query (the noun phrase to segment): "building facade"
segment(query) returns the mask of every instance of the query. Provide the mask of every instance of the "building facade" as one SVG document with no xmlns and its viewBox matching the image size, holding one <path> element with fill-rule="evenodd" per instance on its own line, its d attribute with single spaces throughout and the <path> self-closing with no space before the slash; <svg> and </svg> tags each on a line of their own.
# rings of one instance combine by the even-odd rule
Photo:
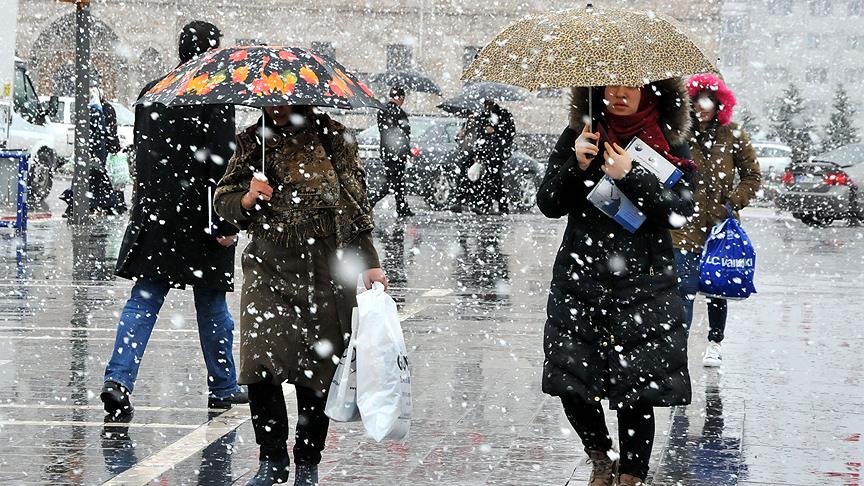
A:
<svg viewBox="0 0 864 486">
<path fill-rule="evenodd" d="M 725 1 L 722 10 L 722 19 L 720 58 L 719 66 L 738 98 L 740 104 L 755 115 L 757 123 L 765 129 L 769 123 L 769 111 L 791 82 L 798 86 L 805 102 L 807 116 L 814 118 L 820 131 L 830 115 L 833 98 L 838 85 L 844 86 L 858 114 L 857 119 L 860 126 L 864 104 L 864 91 L 859 89 L 864 78 L 864 0 L 759 0 L 755 1 Z"/>
<path fill-rule="evenodd" d="M 132 0 L 118 1 L 95 0 L 92 5 L 93 25 L 93 66 L 108 96 L 127 102 L 134 100 L 142 86 L 176 64 L 177 33 L 184 24 L 193 19 L 209 20 L 220 26 L 225 36 L 223 45 L 260 43 L 310 46 L 335 55 L 348 68 L 361 75 L 384 71 L 387 67 L 414 65 L 437 81 L 448 97 L 459 93 L 461 72 L 479 49 L 507 25 L 530 13 L 575 6 L 573 2 L 560 0 L 500 0 L 492 3 L 473 0 L 376 0 L 369 2 L 346 0 L 248 0 L 241 2 L 191 0 Z M 51 0 L 20 0 L 18 54 L 30 62 L 40 94 L 65 94 L 74 88 L 74 17 L 71 6 Z M 640 9 L 652 8 L 677 18 L 705 50 L 715 56 L 719 46 L 720 0 L 681 1 L 622 0 L 596 3 Z M 557 132 L 566 122 L 567 93 L 549 90 L 510 106 L 521 130 L 537 132 Z M 409 98 L 408 109 L 413 112 L 434 112 L 440 97 L 420 94 Z"/>
</svg>

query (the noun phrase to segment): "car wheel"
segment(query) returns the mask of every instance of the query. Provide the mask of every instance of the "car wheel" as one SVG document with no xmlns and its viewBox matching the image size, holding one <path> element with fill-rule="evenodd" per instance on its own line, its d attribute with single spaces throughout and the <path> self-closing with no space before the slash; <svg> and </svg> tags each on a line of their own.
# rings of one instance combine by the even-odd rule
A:
<svg viewBox="0 0 864 486">
<path fill-rule="evenodd" d="M 54 151 L 43 147 L 37 153 L 35 158 L 31 161 L 28 176 L 28 204 L 33 205 L 41 203 L 47 198 L 51 191 L 53 186 L 53 175 L 57 162 L 57 157 Z"/>
<path fill-rule="evenodd" d="M 509 198 L 512 210 L 521 213 L 529 212 L 536 204 L 536 199 L 538 188 L 533 174 L 525 173 L 513 183 L 510 189 L 511 193 Z"/>
<path fill-rule="evenodd" d="M 830 216 L 821 216 L 813 214 L 800 214 L 796 216 L 796 217 L 805 224 L 809 226 L 819 228 L 828 226 L 834 222 L 834 218 Z"/>
<path fill-rule="evenodd" d="M 444 171 L 437 171 L 430 181 L 429 188 L 425 195 L 425 199 L 428 205 L 434 210 L 442 210 L 449 207 L 450 201 L 455 188 L 456 184 L 452 177 Z"/>
</svg>

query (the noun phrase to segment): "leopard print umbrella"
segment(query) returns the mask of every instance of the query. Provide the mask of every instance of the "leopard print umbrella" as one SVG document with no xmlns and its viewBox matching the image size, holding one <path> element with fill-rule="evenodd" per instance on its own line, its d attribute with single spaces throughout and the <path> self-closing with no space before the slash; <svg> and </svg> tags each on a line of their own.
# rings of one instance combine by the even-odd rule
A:
<svg viewBox="0 0 864 486">
<path fill-rule="evenodd" d="M 682 31 L 676 22 L 669 17 L 651 12 L 636 12 L 624 9 L 595 8 L 590 5 L 586 8 L 575 8 L 528 17 L 509 26 L 481 50 L 462 76 L 463 80 L 480 79 L 510 84 L 530 89 L 618 85 L 638 87 L 659 80 L 717 70 L 700 49 Z"/>
</svg>

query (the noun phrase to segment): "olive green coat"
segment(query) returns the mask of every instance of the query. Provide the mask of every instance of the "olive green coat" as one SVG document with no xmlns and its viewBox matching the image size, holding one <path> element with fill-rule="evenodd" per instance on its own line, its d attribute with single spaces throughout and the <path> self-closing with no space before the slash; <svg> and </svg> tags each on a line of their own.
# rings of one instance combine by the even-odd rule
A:
<svg viewBox="0 0 864 486">
<path fill-rule="evenodd" d="M 673 245 L 676 248 L 700 253 L 712 227 L 727 218 L 727 211 L 723 205 L 729 203 L 737 219 L 738 211 L 749 205 L 761 185 L 761 174 L 754 150 L 746 133 L 733 123 L 726 126 L 717 126 L 704 130 L 695 129 L 697 134 L 691 141 L 691 153 L 701 175 L 695 193 L 696 211 L 688 224 L 679 230 L 672 231 Z M 736 172 L 739 179 L 736 184 Z"/>
</svg>

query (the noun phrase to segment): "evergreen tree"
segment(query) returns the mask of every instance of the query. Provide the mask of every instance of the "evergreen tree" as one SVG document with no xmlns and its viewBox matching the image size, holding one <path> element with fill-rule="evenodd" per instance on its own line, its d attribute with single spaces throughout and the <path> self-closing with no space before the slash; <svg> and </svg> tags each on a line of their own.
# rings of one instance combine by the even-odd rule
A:
<svg viewBox="0 0 864 486">
<path fill-rule="evenodd" d="M 825 137 L 823 143 L 823 150 L 826 152 L 852 143 L 856 143 L 860 141 L 858 131 L 854 124 L 855 111 L 854 107 L 850 105 L 847 92 L 839 84 L 834 98 L 833 107 L 828 123 L 825 130 Z"/>
<path fill-rule="evenodd" d="M 757 136 L 761 131 L 761 127 L 758 122 L 757 118 L 749 108 L 741 108 L 738 112 L 737 123 L 740 128 L 751 137 Z"/>
<path fill-rule="evenodd" d="M 789 87 L 785 90 L 782 96 L 775 101 L 775 105 L 769 110 L 770 116 L 771 128 L 774 136 L 792 149 L 792 158 L 794 163 L 806 162 L 810 154 L 813 143 L 812 135 L 813 131 L 813 120 L 804 116 L 805 106 L 799 90 L 794 83 L 790 83 Z"/>
</svg>

